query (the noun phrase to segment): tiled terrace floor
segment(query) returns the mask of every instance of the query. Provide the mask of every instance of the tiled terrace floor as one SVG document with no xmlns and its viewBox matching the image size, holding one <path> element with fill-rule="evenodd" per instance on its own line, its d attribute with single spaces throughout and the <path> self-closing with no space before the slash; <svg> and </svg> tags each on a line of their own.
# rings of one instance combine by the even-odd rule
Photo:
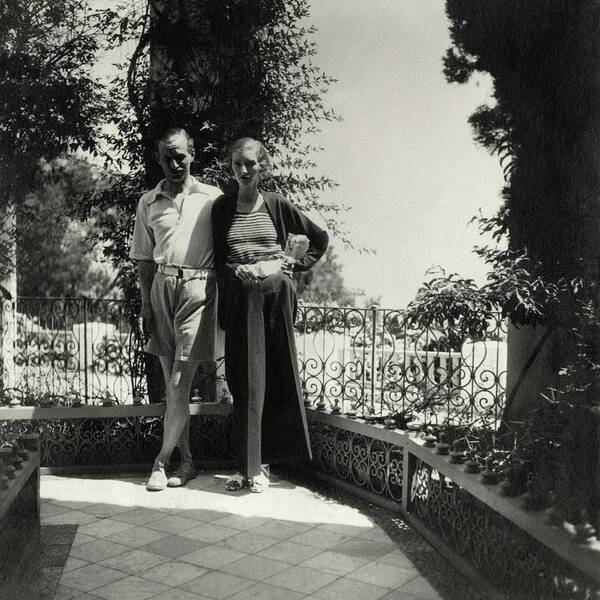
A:
<svg viewBox="0 0 600 600">
<path fill-rule="evenodd" d="M 146 600 L 195 600 L 248 599 L 293 600 L 299 598 L 327 600 L 434 600 L 465 596 L 440 595 L 424 575 L 374 521 L 357 508 L 342 504 L 286 480 L 276 480 L 265 494 L 232 494 L 224 491 L 224 479 L 212 474 L 200 475 L 186 487 L 154 493 L 145 492 L 143 477 L 104 476 L 91 478 L 46 476 L 42 478 L 42 522 L 48 524 L 78 523 L 79 527 L 54 600 Z"/>
</svg>

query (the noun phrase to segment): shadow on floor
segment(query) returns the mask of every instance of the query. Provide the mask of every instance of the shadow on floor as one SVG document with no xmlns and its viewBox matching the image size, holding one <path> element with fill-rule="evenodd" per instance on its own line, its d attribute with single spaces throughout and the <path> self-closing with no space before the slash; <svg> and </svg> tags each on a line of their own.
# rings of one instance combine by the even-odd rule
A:
<svg viewBox="0 0 600 600">
<path fill-rule="evenodd" d="M 40 545 L 23 570 L 22 576 L 12 590 L 7 590 L 5 595 L 0 589 L 0 597 L 12 600 L 52 600 L 58 587 L 61 576 L 72 546 L 78 528 L 77 524 L 57 524 L 53 525 L 42 525 L 40 529 Z"/>
<path fill-rule="evenodd" d="M 46 524 L 76 523 L 80 526 L 58 589 L 58 598 L 83 598 L 88 593 L 107 599 L 131 598 L 159 600 L 212 598 L 290 600 L 309 598 L 326 600 L 481 600 L 481 595 L 423 539 L 396 515 L 317 482 L 274 477 L 273 486 L 264 494 L 232 494 L 224 490 L 226 474 L 202 474 L 187 487 L 154 493 L 144 491 L 145 477 L 54 477 L 42 479 L 43 511 Z"/>
</svg>

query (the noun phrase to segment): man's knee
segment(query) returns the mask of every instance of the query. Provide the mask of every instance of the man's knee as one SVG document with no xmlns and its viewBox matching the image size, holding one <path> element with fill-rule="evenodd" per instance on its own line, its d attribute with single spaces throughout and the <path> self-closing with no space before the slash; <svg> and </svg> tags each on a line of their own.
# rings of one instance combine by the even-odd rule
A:
<svg viewBox="0 0 600 600">
<path fill-rule="evenodd" d="M 172 373 L 171 379 L 169 383 L 172 389 L 176 390 L 179 388 L 181 381 L 181 377 L 182 375 L 181 371 L 174 371 L 176 372 Z"/>
<path fill-rule="evenodd" d="M 177 397 L 188 393 L 191 387 L 194 375 L 198 367 L 197 363 L 186 361 L 176 361 L 169 383 L 171 390 Z"/>
</svg>

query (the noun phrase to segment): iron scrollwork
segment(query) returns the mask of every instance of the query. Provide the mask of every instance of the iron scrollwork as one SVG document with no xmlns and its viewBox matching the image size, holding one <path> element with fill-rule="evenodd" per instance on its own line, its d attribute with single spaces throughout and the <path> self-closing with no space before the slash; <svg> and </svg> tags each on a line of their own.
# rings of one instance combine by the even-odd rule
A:
<svg viewBox="0 0 600 600">
<path fill-rule="evenodd" d="M 312 420 L 309 427 L 313 454 L 313 464 L 316 469 L 374 493 L 398 502 L 402 502 L 403 462 L 403 452 L 402 448 L 381 440 Z"/>
<path fill-rule="evenodd" d="M 464 556 L 494 582 L 514 592 L 519 597 L 543 600 L 570 598 L 577 600 L 600 599 L 600 590 L 596 584 L 554 554 L 550 550 L 445 476 L 423 461 L 417 460 L 411 483 L 409 512 L 420 520 L 427 528 L 440 537 L 457 553 Z"/>
<path fill-rule="evenodd" d="M 506 381 L 506 326 L 500 315 L 494 315 L 488 323 L 484 338 L 476 340 L 458 338 L 450 331 L 443 332 L 432 328 L 418 329 L 409 321 L 405 311 L 400 310 L 329 307 L 304 305 L 300 307 L 296 325 L 301 375 L 306 397 L 312 404 L 338 412 L 353 411 L 363 415 L 380 415 L 421 413 L 421 419 L 438 424 L 467 425 L 474 427 L 497 427 L 505 401 Z"/>
<path fill-rule="evenodd" d="M 162 417 L 125 416 L 127 417 L 114 417 L 65 419 L 54 419 L 31 421 L 0 421 L 0 440 L 9 441 L 16 438 L 19 434 L 34 431 L 40 434 L 41 465 L 47 467 L 124 465 L 152 463 L 159 452 L 162 440 Z M 191 417 L 190 440 L 193 453 L 206 462 L 224 462 L 232 460 L 231 417 L 217 415 L 205 416 L 200 415 Z"/>
</svg>

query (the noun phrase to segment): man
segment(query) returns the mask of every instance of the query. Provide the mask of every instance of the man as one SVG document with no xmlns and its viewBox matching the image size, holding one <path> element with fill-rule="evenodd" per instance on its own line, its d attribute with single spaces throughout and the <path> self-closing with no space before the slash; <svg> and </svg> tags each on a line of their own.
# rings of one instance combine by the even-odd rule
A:
<svg viewBox="0 0 600 600">
<path fill-rule="evenodd" d="M 194 157 L 193 140 L 184 129 L 170 129 L 156 141 L 157 157 L 165 178 L 153 189 L 141 197 L 137 210 L 130 256 L 137 261 L 139 284 L 142 298 L 141 323 L 145 335 L 149 337 L 145 350 L 159 357 L 165 380 L 167 397 L 162 446 L 146 486 L 150 492 L 181 486 L 196 476 L 189 443 L 189 397 L 192 381 L 199 364 L 206 361 L 214 365 L 216 325 L 215 307 L 216 295 L 211 217 L 212 201 L 222 193 L 218 188 L 200 183 L 189 173 Z M 181 463 L 174 475 L 167 479 L 165 467 L 175 446 L 180 447 Z"/>
</svg>

